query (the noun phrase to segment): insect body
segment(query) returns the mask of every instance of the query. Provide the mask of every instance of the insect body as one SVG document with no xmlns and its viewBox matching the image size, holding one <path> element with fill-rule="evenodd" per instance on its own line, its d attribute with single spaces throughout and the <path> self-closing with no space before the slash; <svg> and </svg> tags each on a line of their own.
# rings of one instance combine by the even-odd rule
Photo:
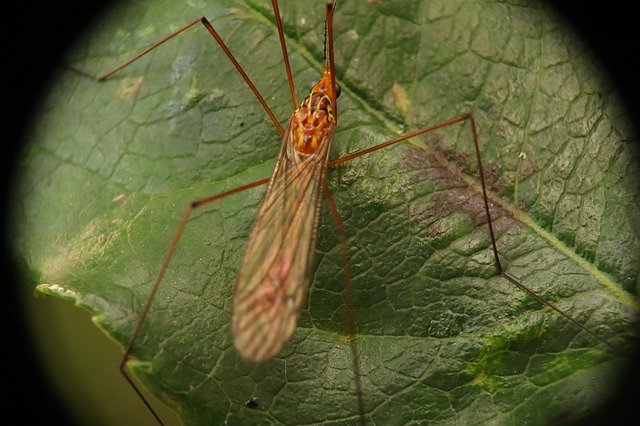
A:
<svg viewBox="0 0 640 426">
<path fill-rule="evenodd" d="M 295 329 L 299 313 L 306 298 L 311 262 L 315 247 L 321 197 L 332 138 L 336 125 L 334 109 L 336 98 L 330 71 L 325 65 L 322 77 L 289 120 L 273 175 L 254 224 L 238 274 L 235 292 L 232 325 L 234 345 L 240 355 L 247 360 L 255 362 L 265 361 L 278 354 Z"/>
</svg>

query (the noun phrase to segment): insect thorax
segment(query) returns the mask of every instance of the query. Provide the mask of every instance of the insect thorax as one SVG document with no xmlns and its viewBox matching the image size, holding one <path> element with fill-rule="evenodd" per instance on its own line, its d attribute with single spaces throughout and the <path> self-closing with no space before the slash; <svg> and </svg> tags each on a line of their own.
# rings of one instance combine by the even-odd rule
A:
<svg viewBox="0 0 640 426">
<path fill-rule="evenodd" d="M 305 98 L 301 106 L 294 112 L 291 129 L 295 149 L 299 153 L 309 155 L 315 153 L 322 140 L 326 135 L 331 123 L 333 123 L 335 118 L 331 101 L 326 93 L 318 92 L 313 92 Z"/>
</svg>

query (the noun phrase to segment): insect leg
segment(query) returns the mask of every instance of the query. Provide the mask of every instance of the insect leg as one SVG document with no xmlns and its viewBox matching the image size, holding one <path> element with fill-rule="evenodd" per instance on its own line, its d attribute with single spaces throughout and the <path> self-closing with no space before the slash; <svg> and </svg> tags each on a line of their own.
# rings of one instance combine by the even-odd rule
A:
<svg viewBox="0 0 640 426">
<path fill-rule="evenodd" d="M 336 228 L 340 243 L 340 248 L 343 266 L 344 288 L 343 297 L 346 307 L 347 328 L 349 333 L 349 343 L 352 355 L 356 396 L 359 418 L 361 424 L 365 424 L 364 417 L 364 405 L 362 391 L 359 359 L 356 341 L 357 335 L 357 324 L 355 318 L 355 305 L 349 265 L 349 252 L 344 224 L 333 198 L 326 184 L 326 179 L 323 185 L 323 192 L 328 202 Z"/>
<path fill-rule="evenodd" d="M 374 152 L 418 136 L 443 128 L 457 124 L 469 122 L 473 140 L 485 211 L 489 236 L 491 241 L 496 273 L 506 279 L 511 284 L 527 294 L 541 304 L 553 310 L 576 327 L 592 336 L 617 352 L 621 352 L 621 349 L 613 345 L 605 339 L 598 335 L 571 316 L 524 285 L 515 277 L 504 270 L 501 264 L 491 217 L 489 197 L 486 185 L 485 175 L 481 157 L 479 141 L 475 120 L 471 114 L 467 113 L 452 118 L 435 125 L 425 127 L 408 133 L 399 137 L 362 150 L 329 161 L 329 167 L 333 167 L 369 153 Z"/>
<path fill-rule="evenodd" d="M 128 373 L 125 367 L 131 356 L 131 354 L 140 335 L 143 325 L 152 303 L 163 279 L 183 233 L 186 226 L 194 210 L 198 208 L 219 200 L 233 194 L 237 193 L 266 184 L 270 179 L 262 179 L 236 188 L 191 202 L 185 209 L 168 247 L 151 289 L 147 300 L 138 318 L 132 335 L 119 365 L 119 369 L 126 379 L 149 410 L 160 424 L 164 424 L 154 409 L 143 395 L 140 388 L 136 385 L 135 381 Z"/>
<path fill-rule="evenodd" d="M 202 24 L 216 41 L 227 57 L 237 70 L 258 100 L 280 134 L 284 135 L 284 130 L 272 111 L 252 81 L 234 56 L 228 48 L 216 30 L 206 17 L 202 16 L 188 23 L 182 27 L 162 38 L 140 52 L 130 59 L 106 72 L 98 76 L 93 75 L 74 67 L 68 66 L 69 69 L 83 76 L 94 80 L 100 82 L 104 81 L 136 61 L 148 53 L 197 24 Z"/>
</svg>

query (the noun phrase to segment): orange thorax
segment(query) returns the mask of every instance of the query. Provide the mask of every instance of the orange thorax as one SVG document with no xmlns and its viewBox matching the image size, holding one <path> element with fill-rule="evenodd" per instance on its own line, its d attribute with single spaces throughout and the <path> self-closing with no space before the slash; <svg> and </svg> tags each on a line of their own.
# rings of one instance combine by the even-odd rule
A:
<svg viewBox="0 0 640 426">
<path fill-rule="evenodd" d="M 313 88 L 310 93 L 304 100 L 301 106 L 294 112 L 291 127 L 293 142 L 296 151 L 301 154 L 310 155 L 316 152 L 321 141 L 325 136 L 330 126 L 335 121 L 334 111 L 331 99 L 331 81 L 326 72 L 320 81 Z"/>
</svg>

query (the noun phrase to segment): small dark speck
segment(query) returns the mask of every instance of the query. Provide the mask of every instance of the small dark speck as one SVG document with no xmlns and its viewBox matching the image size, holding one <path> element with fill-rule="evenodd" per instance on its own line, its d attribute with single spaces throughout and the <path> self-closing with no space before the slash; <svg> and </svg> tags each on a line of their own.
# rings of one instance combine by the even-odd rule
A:
<svg viewBox="0 0 640 426">
<path fill-rule="evenodd" d="M 240 125 L 240 127 L 244 127 L 245 123 L 243 122 L 241 122 Z"/>
<path fill-rule="evenodd" d="M 257 409 L 259 406 L 258 397 L 254 396 L 250 398 L 244 403 L 245 407 L 249 408 L 250 409 Z"/>
</svg>

